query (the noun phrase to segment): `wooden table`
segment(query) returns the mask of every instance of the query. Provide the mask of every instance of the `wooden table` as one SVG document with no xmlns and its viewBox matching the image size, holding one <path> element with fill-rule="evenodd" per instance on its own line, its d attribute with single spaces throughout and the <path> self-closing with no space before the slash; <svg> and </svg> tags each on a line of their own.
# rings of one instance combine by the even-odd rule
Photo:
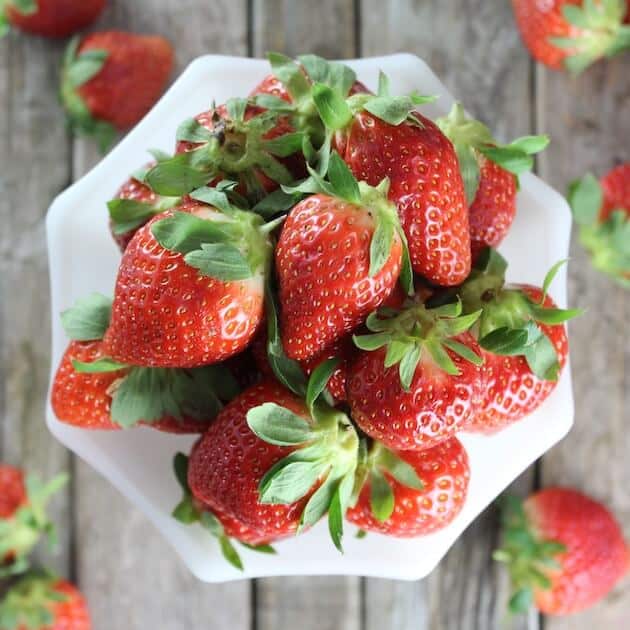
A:
<svg viewBox="0 0 630 630">
<path fill-rule="evenodd" d="M 428 579 L 416 584 L 344 577 L 269 579 L 223 585 L 206 585 L 196 582 L 150 524 L 105 481 L 57 444 L 45 429 L 43 415 L 49 368 L 49 314 L 44 215 L 50 200 L 100 159 L 91 144 L 67 136 L 56 96 L 58 70 L 63 44 L 12 34 L 0 43 L 0 457 L 47 475 L 63 470 L 71 471 L 73 482 L 53 508 L 61 533 L 61 553 L 53 557 L 41 550 L 40 558 L 79 583 L 89 598 L 96 630 L 443 630 L 488 630 L 503 628 L 506 581 L 491 561 L 490 552 L 497 544 L 496 515 L 493 508 L 477 520 Z M 559 189 L 588 169 L 600 172 L 630 156 L 630 77 L 628 56 L 598 66 L 576 80 L 535 66 L 527 55 L 516 33 L 509 4 L 503 0 L 298 0 L 111 0 L 97 28 L 116 27 L 164 34 L 176 44 L 178 70 L 203 53 L 262 56 L 269 49 L 294 54 L 310 51 L 333 58 L 407 51 L 423 56 L 473 113 L 493 125 L 500 139 L 527 133 L 550 132 L 554 142 L 538 163 L 538 173 Z M 630 346 L 629 341 L 630 295 L 592 271 L 576 243 L 570 272 L 571 303 L 588 308 L 587 314 L 571 325 L 572 358 L 577 410 L 576 425 L 571 434 L 517 482 L 519 492 L 554 483 L 576 485 L 612 505 L 630 535 L 630 466 L 622 462 L 630 450 Z M 606 602 L 571 620 L 540 619 L 535 615 L 514 622 L 512 629 L 622 630 L 630 625 L 630 581 L 624 582 Z"/>
</svg>

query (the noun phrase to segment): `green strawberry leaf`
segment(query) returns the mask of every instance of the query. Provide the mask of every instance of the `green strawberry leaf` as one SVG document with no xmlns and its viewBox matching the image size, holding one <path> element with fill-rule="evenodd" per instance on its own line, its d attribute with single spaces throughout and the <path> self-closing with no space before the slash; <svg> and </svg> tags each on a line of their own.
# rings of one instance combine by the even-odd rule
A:
<svg viewBox="0 0 630 630">
<path fill-rule="evenodd" d="M 300 529 L 313 525 L 319 521 L 329 509 L 338 486 L 337 481 L 333 475 L 328 475 L 324 481 L 313 494 L 307 503 L 301 517 Z"/>
<path fill-rule="evenodd" d="M 328 166 L 328 177 L 335 195 L 354 204 L 361 204 L 361 196 L 358 182 L 344 161 L 335 150 L 330 155 Z"/>
<path fill-rule="evenodd" d="M 306 395 L 306 401 L 307 405 L 312 412 L 315 403 L 319 397 L 325 390 L 328 383 L 338 366 L 340 362 L 338 358 L 330 358 L 319 364 L 313 371 L 308 381 Z"/>
<path fill-rule="evenodd" d="M 379 71 L 377 94 L 380 97 L 386 97 L 390 96 L 391 91 L 390 86 L 390 81 L 387 75 L 383 72 Z"/>
<path fill-rule="evenodd" d="M 159 211 L 152 204 L 132 199 L 124 199 L 119 198 L 108 201 L 107 205 L 114 233 L 118 235 L 125 234 L 143 225 Z"/>
<path fill-rule="evenodd" d="M 518 148 L 513 148 L 509 146 L 484 146 L 477 148 L 484 156 L 501 167 L 517 176 L 521 174 L 532 170 L 534 163 L 533 158 Z"/>
<path fill-rule="evenodd" d="M 61 323 L 68 337 L 73 340 L 82 341 L 98 340 L 102 339 L 109 325 L 111 315 L 112 299 L 97 292 L 77 300 L 73 306 L 61 313 Z"/>
<path fill-rule="evenodd" d="M 543 304 L 548 293 L 550 287 L 558 272 L 568 261 L 568 259 L 560 260 L 553 265 L 547 273 L 544 279 L 542 287 L 542 294 L 541 305 Z"/>
<path fill-rule="evenodd" d="M 278 553 L 275 548 L 268 544 L 263 544 L 253 545 L 242 541 L 238 541 L 242 546 L 252 551 L 260 553 L 274 555 Z"/>
<path fill-rule="evenodd" d="M 391 486 L 381 471 L 377 469 L 373 469 L 370 474 L 370 506 L 373 514 L 378 521 L 383 522 L 390 518 L 394 510 L 395 504 L 394 494 Z"/>
<path fill-rule="evenodd" d="M 396 227 L 395 223 L 382 216 L 377 222 L 375 230 L 370 243 L 370 265 L 368 273 L 370 277 L 376 276 L 384 267 L 390 257 L 396 232 Z"/>
<path fill-rule="evenodd" d="M 376 350 L 388 344 L 391 338 L 391 334 L 388 332 L 382 332 L 384 333 L 379 333 L 367 335 L 353 335 L 353 341 L 356 347 L 362 350 L 369 351 Z"/>
<path fill-rule="evenodd" d="M 444 348 L 443 342 L 433 339 L 426 339 L 425 345 L 431 356 L 440 368 L 448 374 L 455 376 L 459 375 L 460 372 Z"/>
<path fill-rule="evenodd" d="M 393 339 L 387 345 L 386 355 L 384 362 L 384 367 L 389 368 L 399 363 L 403 358 L 410 348 L 410 342 Z"/>
<path fill-rule="evenodd" d="M 474 150 L 472 146 L 465 142 L 454 142 L 454 147 L 456 152 L 463 181 L 468 205 L 472 204 L 476 196 L 478 190 L 480 179 L 480 173 L 479 164 Z"/>
<path fill-rule="evenodd" d="M 258 437 L 268 443 L 283 446 L 288 446 L 306 443 L 314 439 L 317 434 L 312 429 L 310 424 L 301 416 L 296 414 L 289 410 L 274 403 L 268 402 L 249 410 L 247 414 L 247 421 L 250 428 Z"/>
<path fill-rule="evenodd" d="M 160 162 L 147 172 L 146 182 L 154 192 L 166 196 L 182 196 L 204 185 L 213 178 L 212 173 L 201 170 L 190 163 L 194 158 L 194 152 L 179 154 L 169 159 Z"/>
<path fill-rule="evenodd" d="M 101 373 L 105 373 L 115 371 L 129 367 L 127 364 L 121 363 L 107 357 L 103 357 L 91 362 L 84 362 L 76 360 L 72 360 L 72 364 L 75 371 L 79 373 L 90 373 L 94 374 Z"/>
<path fill-rule="evenodd" d="M 558 378 L 560 368 L 555 348 L 547 336 L 541 333 L 540 336 L 536 342 L 525 347 L 523 354 L 531 370 L 535 375 L 544 380 L 555 382 Z"/>
<path fill-rule="evenodd" d="M 391 125 L 396 126 L 407 120 L 414 111 L 418 105 L 424 104 L 435 100 L 435 97 L 425 97 L 413 92 L 411 95 L 394 97 L 390 96 L 374 96 L 370 98 L 364 103 L 363 108 L 376 117 Z"/>
<path fill-rule="evenodd" d="M 310 86 L 309 82 L 299 66 L 295 61 L 288 57 L 279 53 L 271 52 L 267 56 L 272 68 L 273 74 L 283 83 L 293 100 L 297 102 L 305 98 L 308 94 L 310 90 Z"/>
<path fill-rule="evenodd" d="M 151 232 L 161 246 L 168 250 L 178 252 L 185 255 L 200 250 L 204 244 L 215 243 L 223 243 L 230 240 L 231 236 L 226 230 L 227 224 L 220 222 L 203 219 L 189 213 L 176 211 L 171 216 L 156 222 L 151 226 Z"/>
<path fill-rule="evenodd" d="M 328 522 L 329 532 L 333 543 L 339 552 L 343 553 L 342 541 L 343 535 L 343 515 L 345 510 L 343 508 L 341 498 L 341 487 L 343 482 L 338 483 L 330 504 L 328 512 Z"/>
<path fill-rule="evenodd" d="M 201 249 L 189 252 L 184 257 L 185 262 L 190 266 L 198 270 L 204 275 L 225 282 L 240 281 L 252 277 L 254 273 L 248 261 L 236 246 L 223 243 L 202 243 Z"/>
<path fill-rule="evenodd" d="M 265 140 L 263 143 L 264 150 L 277 157 L 287 157 L 301 151 L 303 143 L 304 134 L 301 132 L 293 132 L 284 134 L 273 139 Z"/>
<path fill-rule="evenodd" d="M 399 374 L 402 387 L 407 393 L 409 390 L 421 357 L 422 348 L 420 344 L 415 343 L 410 345 L 399 363 Z"/>
<path fill-rule="evenodd" d="M 213 137 L 213 133 L 208 129 L 202 125 L 194 118 L 190 118 L 183 121 L 178 127 L 176 133 L 176 142 L 184 141 L 194 143 L 205 143 L 210 141 Z"/>
<path fill-rule="evenodd" d="M 10 0 L 11 5 L 18 10 L 18 12 L 24 15 L 28 15 L 33 14 L 37 12 L 38 8 L 37 0 Z"/>
<path fill-rule="evenodd" d="M 452 339 L 443 339 L 442 344 L 472 364 L 479 366 L 484 363 L 483 358 L 478 355 L 468 346 Z"/>
<path fill-rule="evenodd" d="M 492 331 L 483 337 L 479 339 L 480 346 L 486 350 L 494 354 L 510 356 L 521 354 L 528 342 L 528 332 L 524 329 L 516 329 L 504 327 L 500 327 Z"/>
<path fill-rule="evenodd" d="M 536 135 L 524 136 L 517 139 L 506 145 L 508 148 L 520 151 L 528 155 L 532 155 L 540 152 L 546 149 L 550 142 L 549 136 L 542 134 L 544 135 Z"/>
<path fill-rule="evenodd" d="M 265 197 L 252 208 L 252 211 L 257 213 L 266 219 L 273 217 L 290 209 L 301 199 L 302 193 L 288 193 L 280 188 Z"/>
<path fill-rule="evenodd" d="M 384 447 L 380 447 L 377 459 L 378 466 L 385 470 L 400 483 L 404 486 L 418 490 L 424 490 L 424 484 L 413 467 L 408 463 L 392 451 Z"/>
<path fill-rule="evenodd" d="M 569 187 L 568 199 L 572 212 L 574 220 L 580 225 L 590 225 L 595 223 L 603 203 L 603 192 L 600 184 L 596 177 L 591 174 L 587 174 L 581 179 L 576 180 L 571 183 Z"/>
<path fill-rule="evenodd" d="M 269 94 L 260 94 L 252 96 L 252 102 L 257 106 L 280 113 L 290 113 L 294 111 L 295 107 L 290 103 L 275 95 Z"/>
<path fill-rule="evenodd" d="M 523 614 L 528 612 L 533 603 L 533 590 L 527 586 L 516 591 L 510 598 L 508 606 L 511 613 L 516 614 Z"/>
<path fill-rule="evenodd" d="M 79 87 L 86 83 L 100 72 L 104 65 L 109 55 L 108 50 L 90 49 L 79 54 L 74 60 L 70 66 L 65 69 L 65 78 L 73 88 Z"/>
<path fill-rule="evenodd" d="M 228 537 L 223 535 L 218 538 L 221 551 L 225 559 L 234 567 L 240 571 L 244 571 L 244 567 L 241 558 Z"/>
<path fill-rule="evenodd" d="M 322 120 L 328 129 L 335 131 L 343 128 L 349 124 L 353 117 L 352 111 L 340 94 L 327 85 L 320 83 L 314 83 L 312 89 L 313 101 Z"/>
<path fill-rule="evenodd" d="M 230 98 L 226 103 L 226 108 L 228 115 L 232 120 L 242 122 L 244 121 L 245 114 L 248 104 L 248 99 L 244 98 Z"/>
<path fill-rule="evenodd" d="M 229 215 L 234 213 L 234 208 L 230 202 L 226 191 L 213 187 L 204 186 L 195 190 L 190 193 L 190 197 L 196 200 L 215 207 L 216 208 Z"/>
<path fill-rule="evenodd" d="M 275 504 L 288 505 L 300 500 L 314 487 L 317 481 L 331 465 L 326 460 L 304 461 L 289 456 L 272 468 L 262 479 L 259 486 L 259 501 L 264 504 Z"/>
</svg>

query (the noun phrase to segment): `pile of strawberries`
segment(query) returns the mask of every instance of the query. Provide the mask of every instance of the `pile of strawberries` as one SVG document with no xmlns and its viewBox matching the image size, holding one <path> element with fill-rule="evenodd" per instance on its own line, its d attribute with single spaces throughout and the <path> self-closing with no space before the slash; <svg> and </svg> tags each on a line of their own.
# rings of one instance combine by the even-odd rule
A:
<svg viewBox="0 0 630 630">
<path fill-rule="evenodd" d="M 122 252 L 113 300 L 94 293 L 61 315 L 70 342 L 54 379 L 51 401 L 58 420 L 88 429 L 115 430 L 141 425 L 168 432 L 201 434 L 189 456 L 177 455 L 174 468 L 185 495 L 173 514 L 184 523 L 199 522 L 218 538 L 225 556 L 237 567 L 242 564 L 232 540 L 266 553 L 274 541 L 302 532 L 327 515 L 332 542 L 341 550 L 344 519 L 364 530 L 395 536 L 421 536 L 441 529 L 454 519 L 465 503 L 470 474 L 467 454 L 455 435 L 464 430 L 490 435 L 536 410 L 554 388 L 568 353 L 564 322 L 578 312 L 556 308 L 547 292 L 558 266 L 554 266 L 540 287 L 505 284 L 506 261 L 495 251 L 514 219 L 519 175 L 533 166 L 533 155 L 547 146 L 547 138 L 530 136 L 500 145 L 483 124 L 467 117 L 460 105 L 434 123 L 416 110 L 429 99 L 418 94 L 391 96 L 387 78 L 381 75 L 376 95 L 358 82 L 351 68 L 307 54 L 296 61 L 271 53 L 272 73 L 245 98 L 234 98 L 180 124 L 173 156 L 154 150 L 153 161 L 133 174 L 109 204 L 111 231 Z"/>
</svg>

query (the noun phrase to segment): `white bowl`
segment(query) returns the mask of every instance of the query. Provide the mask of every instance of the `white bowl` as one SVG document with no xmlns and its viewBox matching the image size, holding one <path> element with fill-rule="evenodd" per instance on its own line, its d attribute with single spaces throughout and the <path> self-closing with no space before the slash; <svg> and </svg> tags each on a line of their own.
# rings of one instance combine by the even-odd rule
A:
<svg viewBox="0 0 630 630">
<path fill-rule="evenodd" d="M 194 438 L 172 436 L 145 428 L 113 433 L 85 431 L 58 422 L 49 405 L 46 422 L 56 438 L 100 472 L 132 502 L 146 514 L 197 577 L 210 583 L 259 576 L 338 574 L 417 579 L 430 573 L 465 528 L 505 487 L 570 430 L 574 413 L 569 365 L 554 392 L 534 414 L 493 437 L 461 435 L 470 458 L 471 480 L 468 497 L 460 515 L 444 530 L 425 537 L 403 540 L 372 534 L 361 540 L 354 538 L 352 525 L 346 526 L 345 555 L 339 554 L 330 543 L 325 522 L 304 535 L 277 544 L 276 557 L 240 549 L 246 569 L 242 574 L 223 560 L 215 540 L 198 526 L 183 526 L 170 517 L 170 512 L 181 496 L 171 470 L 172 456 L 178 451 L 188 452 Z M 109 234 L 106 203 L 130 173 L 148 161 L 147 148 L 172 149 L 178 123 L 233 95 L 245 95 L 269 72 L 267 61 L 221 56 L 205 56 L 194 61 L 147 116 L 99 165 L 55 199 L 47 214 L 53 331 L 53 373 L 68 342 L 59 322 L 59 313 L 81 296 L 94 291 L 112 293 L 120 256 Z M 518 213 L 511 232 L 500 249 L 510 262 L 509 279 L 539 284 L 551 264 L 568 256 L 570 213 L 564 198 L 534 175 L 524 175 L 518 201 Z M 416 90 L 441 97 L 435 103 L 422 108 L 431 117 L 449 111 L 453 98 L 425 63 L 414 55 L 402 55 L 347 61 L 366 85 L 375 89 L 380 68 L 390 76 L 393 94 Z M 562 307 L 566 300 L 566 266 L 559 273 L 550 292 Z"/>
</svg>

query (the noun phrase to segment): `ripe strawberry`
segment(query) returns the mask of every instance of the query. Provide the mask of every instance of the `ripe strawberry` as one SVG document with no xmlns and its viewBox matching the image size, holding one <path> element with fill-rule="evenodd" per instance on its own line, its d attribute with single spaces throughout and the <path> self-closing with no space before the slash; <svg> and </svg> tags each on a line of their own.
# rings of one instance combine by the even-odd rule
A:
<svg viewBox="0 0 630 630">
<path fill-rule="evenodd" d="M 520 138 L 507 145 L 501 145 L 493 137 L 489 129 L 479 121 L 467 118 L 461 104 L 456 102 L 448 116 L 438 119 L 436 123 L 447 137 L 452 141 L 456 151 L 469 207 L 469 219 L 472 257 L 473 262 L 485 247 L 497 247 L 505 237 L 515 217 L 518 176 L 533 167 L 533 154 L 542 150 L 550 142 L 546 136 L 531 136 Z"/>
<path fill-rule="evenodd" d="M 45 507 L 52 495 L 60 489 L 67 481 L 67 475 L 59 475 L 45 485 L 34 476 L 30 476 L 25 480 L 22 471 L 0 463 L 0 577 L 20 573 L 28 567 L 27 557 L 44 534 L 52 538 L 54 528 L 46 516 Z M 0 628 L 2 618 L 0 614 Z"/>
<path fill-rule="evenodd" d="M 84 0 L 80 2 L 73 0 L 9 0 L 0 6 L 0 35 L 11 26 L 15 27 L 22 31 L 48 37 L 60 38 L 68 36 L 83 29 L 97 19 L 106 4 L 105 0 Z"/>
<path fill-rule="evenodd" d="M 12 630 L 38 629 L 43 630 L 91 630 L 91 622 L 86 600 L 77 588 L 68 582 L 44 573 L 30 573 L 12 586 L 0 604 L 0 627 Z"/>
<path fill-rule="evenodd" d="M 337 154 L 332 154 L 329 171 L 332 181 L 329 194 L 317 194 L 306 198 L 295 206 L 285 221 L 276 250 L 276 266 L 279 284 L 283 346 L 288 357 L 300 361 L 309 361 L 358 326 L 368 314 L 378 307 L 393 291 L 401 271 L 404 245 L 395 209 L 386 199 L 383 188 L 377 189 L 356 182 Z"/>
<path fill-rule="evenodd" d="M 341 518 L 349 502 L 354 482 L 358 450 L 358 438 L 347 416 L 317 400 L 330 375 L 330 371 L 318 371 L 310 380 L 307 405 L 275 382 L 267 381 L 249 388 L 227 406 L 194 447 L 189 462 L 188 483 L 193 496 L 218 514 L 231 517 L 272 541 L 287 537 L 316 522 L 331 508 L 331 534 L 336 545 L 340 547 L 341 531 Z"/>
<path fill-rule="evenodd" d="M 137 230 L 154 216 L 177 205 L 181 201 L 181 197 L 166 197 L 158 195 L 145 182 L 148 171 L 157 164 L 153 161 L 144 168 L 137 171 L 123 184 L 116 194 L 115 198 L 107 203 L 110 217 L 110 230 L 121 251 L 123 252 Z"/>
<path fill-rule="evenodd" d="M 396 537 L 414 537 L 429 534 L 444 528 L 459 514 L 465 501 L 470 475 L 466 451 L 456 437 L 423 451 L 390 451 L 377 442 L 373 444 L 367 463 L 368 471 L 356 505 L 347 511 L 347 520 L 365 531 L 372 531 Z"/>
<path fill-rule="evenodd" d="M 75 37 L 69 45 L 65 55 L 61 81 L 61 97 L 71 127 L 75 132 L 94 136 L 103 150 L 111 144 L 116 129 L 123 130 L 135 125 L 150 109 L 162 93 L 173 67 L 173 50 L 167 39 L 154 35 L 140 35 L 118 31 L 106 31 L 89 34 L 81 40 Z"/>
<path fill-rule="evenodd" d="M 267 553 L 276 553 L 268 543 L 270 536 L 261 533 L 230 515 L 222 511 L 215 510 L 193 496 L 188 484 L 189 458 L 179 452 L 172 461 L 176 478 L 183 491 L 183 498 L 173 511 L 173 517 L 179 521 L 187 525 L 198 523 L 218 540 L 224 558 L 238 569 L 243 571 L 243 564 L 239 554 L 231 541 L 235 540 L 251 550 Z"/>
<path fill-rule="evenodd" d="M 589 0 L 585 2 L 581 0 L 550 0 L 546 2 L 535 0 L 512 0 L 517 25 L 526 46 L 534 57 L 540 62 L 556 70 L 566 68 L 572 72 L 579 73 L 592 63 L 602 58 L 612 56 L 630 47 L 630 27 L 622 25 L 630 16 L 630 3 L 626 0 Z"/>
<path fill-rule="evenodd" d="M 474 432 L 493 433 L 524 417 L 539 407 L 555 387 L 568 355 L 568 342 L 564 322 L 579 314 L 578 310 L 558 309 L 546 292 L 560 266 L 555 265 L 545 279 L 542 289 L 528 285 L 505 285 L 506 263 L 495 250 L 486 250 L 479 261 L 479 266 L 459 291 L 465 312 L 481 312 L 475 331 L 486 360 L 486 383 L 482 407 L 466 429 Z"/>
<path fill-rule="evenodd" d="M 54 379 L 51 394 L 51 402 L 53 410 L 59 421 L 86 429 L 113 430 L 135 426 L 140 424 L 171 433 L 202 433 L 221 408 L 222 403 L 235 395 L 238 389 L 229 371 L 221 366 L 209 366 L 190 370 L 136 367 L 119 363 L 108 358 L 101 339 L 108 325 L 111 308 L 111 299 L 95 294 L 80 301 L 71 309 L 63 313 L 62 318 L 67 334 L 72 340 L 62 359 Z"/>
<path fill-rule="evenodd" d="M 386 318 L 382 318 L 377 314 L 371 315 L 366 322 L 371 334 L 354 337 L 355 344 L 363 350 L 350 368 L 347 386 L 348 401 L 353 419 L 366 434 L 395 450 L 422 450 L 443 442 L 465 427 L 477 411 L 482 397 L 483 371 L 479 348 L 471 334 L 464 332 L 475 323 L 479 313 L 461 316 L 461 304 L 448 305 L 434 309 L 412 304 Z"/>
<path fill-rule="evenodd" d="M 505 536 L 503 547 L 494 553 L 495 559 L 508 565 L 514 589 L 509 608 L 514 612 L 526 612 L 533 601 L 540 611 L 546 614 L 563 615 L 579 612 L 601 600 L 628 571 L 630 555 L 620 527 L 610 512 L 600 503 L 573 489 L 552 486 L 535 493 L 523 502 L 515 497 L 506 497 L 502 518 Z"/>
<path fill-rule="evenodd" d="M 121 362 L 150 367 L 196 367 L 223 360 L 242 351 L 254 337 L 263 316 L 263 291 L 272 253 L 272 246 L 269 234 L 276 224 L 265 225 L 258 215 L 231 206 L 223 192 L 208 188 L 195 192 L 190 200 L 178 208 L 159 215 L 138 230 L 123 254 L 116 284 L 111 323 L 104 339 L 108 355 Z"/>
<path fill-rule="evenodd" d="M 630 162 L 618 166 L 610 171 L 598 182 L 594 176 L 589 174 L 571 184 L 569 192 L 569 200 L 572 208 L 574 219 L 580 226 L 580 240 L 591 255 L 592 262 L 596 269 L 611 276 L 614 280 L 623 286 L 630 287 Z"/>
</svg>

